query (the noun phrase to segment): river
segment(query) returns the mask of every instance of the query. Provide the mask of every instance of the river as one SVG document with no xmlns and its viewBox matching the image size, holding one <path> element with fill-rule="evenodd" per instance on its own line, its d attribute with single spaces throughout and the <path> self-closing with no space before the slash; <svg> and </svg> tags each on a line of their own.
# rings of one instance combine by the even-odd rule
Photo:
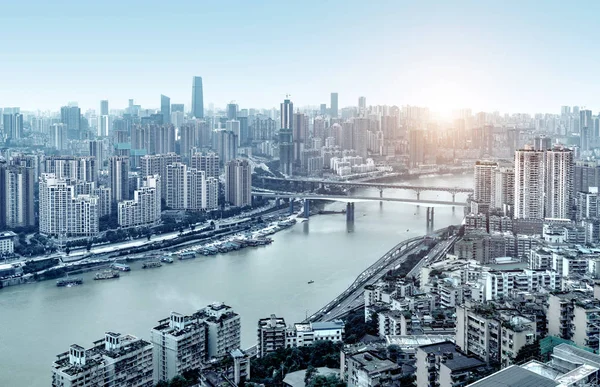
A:
<svg viewBox="0 0 600 387">
<path fill-rule="evenodd" d="M 285 318 L 288 324 L 301 321 L 339 295 L 366 268 L 397 243 L 405 239 L 426 234 L 425 207 L 391 202 L 360 202 L 355 205 L 355 223 L 349 227 L 343 215 L 319 215 L 274 235 L 274 243 L 268 246 L 246 249 L 231 253 L 176 262 L 156 269 L 142 270 L 139 263 L 133 264 L 131 272 L 123 273 L 119 279 L 93 282 L 93 273 L 82 274 L 84 285 L 70 288 L 58 288 L 53 281 L 3 288 L 0 292 L 0 386 L 47 386 L 51 384 L 51 365 L 56 355 L 67 350 L 73 342 L 88 348 L 107 331 L 132 334 L 149 340 L 151 329 L 159 319 L 167 317 L 171 311 L 190 313 L 214 301 L 223 301 L 240 314 L 242 323 L 242 348 L 255 345 L 257 320 L 274 313 Z M 472 187 L 472 174 L 464 175 L 427 177 L 406 182 L 411 185 Z M 435 229 L 461 222 L 464 213 L 462 208 L 438 207 L 435 211 Z M 450 193 L 422 192 L 421 199 L 451 200 Z M 386 189 L 383 196 L 415 198 L 415 192 Z M 362 189 L 355 194 L 378 197 L 379 191 L 375 189 Z M 343 209 L 344 203 L 330 203 L 326 209 Z M 457 195 L 457 201 L 465 201 L 465 195 Z"/>
</svg>

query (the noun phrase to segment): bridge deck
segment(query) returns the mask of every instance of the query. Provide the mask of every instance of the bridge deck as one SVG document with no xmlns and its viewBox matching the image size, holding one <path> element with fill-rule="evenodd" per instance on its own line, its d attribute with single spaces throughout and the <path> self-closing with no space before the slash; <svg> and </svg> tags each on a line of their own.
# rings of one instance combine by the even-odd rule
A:
<svg viewBox="0 0 600 387">
<path fill-rule="evenodd" d="M 256 196 L 282 198 L 293 198 L 313 200 L 329 200 L 347 202 L 370 201 L 381 201 L 420 205 L 437 206 L 468 207 L 467 203 L 463 202 L 441 201 L 434 200 L 416 199 L 380 197 L 378 198 L 374 197 L 356 196 L 330 195 L 309 194 L 295 193 L 287 193 L 267 192 L 253 191 L 251 195 Z"/>
</svg>

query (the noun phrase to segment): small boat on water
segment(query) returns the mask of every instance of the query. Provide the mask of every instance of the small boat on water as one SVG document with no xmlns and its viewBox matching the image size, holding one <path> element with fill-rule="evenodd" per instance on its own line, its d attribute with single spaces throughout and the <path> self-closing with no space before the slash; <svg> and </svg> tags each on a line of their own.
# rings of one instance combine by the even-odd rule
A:
<svg viewBox="0 0 600 387">
<path fill-rule="evenodd" d="M 125 264 L 119 263 L 114 263 L 111 265 L 111 269 L 117 270 L 124 271 L 126 272 L 131 270 L 130 266 Z"/>
<path fill-rule="evenodd" d="M 169 256 L 164 256 L 161 258 L 161 262 L 165 263 L 169 263 L 169 264 L 174 262 L 174 260 Z"/>
<path fill-rule="evenodd" d="M 80 285 L 84 282 L 82 278 L 67 278 L 65 279 L 61 279 L 56 282 L 57 287 L 70 287 L 78 285 Z"/>
<path fill-rule="evenodd" d="M 182 260 L 191 259 L 196 258 L 196 256 L 195 252 L 189 251 L 178 254 L 180 255 L 179 256 L 179 259 Z"/>
<path fill-rule="evenodd" d="M 142 268 L 144 269 L 161 267 L 162 265 L 162 263 L 158 261 L 149 261 L 151 262 L 147 262 L 143 263 Z"/>
<path fill-rule="evenodd" d="M 95 274 L 94 280 L 104 280 L 118 278 L 120 277 L 120 274 L 115 270 L 105 270 L 107 271 L 100 272 Z"/>
<path fill-rule="evenodd" d="M 308 284 L 310 284 L 314 283 L 314 280 L 310 280 L 309 282 L 308 280 Z"/>
</svg>

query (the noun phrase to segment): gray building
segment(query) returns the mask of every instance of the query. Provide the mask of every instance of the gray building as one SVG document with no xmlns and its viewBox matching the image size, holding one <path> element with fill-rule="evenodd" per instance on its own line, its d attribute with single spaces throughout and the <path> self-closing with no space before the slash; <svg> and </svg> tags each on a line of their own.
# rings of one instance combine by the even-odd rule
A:
<svg viewBox="0 0 600 387">
<path fill-rule="evenodd" d="M 285 319 L 276 317 L 273 313 L 269 318 L 264 318 L 259 320 L 257 334 L 258 332 L 257 349 L 257 357 L 262 357 L 269 353 L 285 347 L 286 345 L 286 326 Z"/>
<path fill-rule="evenodd" d="M 169 124 L 171 121 L 171 107 L 170 98 L 167 96 L 161 94 L 161 113 L 163 117 L 163 124 Z"/>
<path fill-rule="evenodd" d="M 192 94 L 192 110 L 191 112 L 193 117 L 198 118 L 204 118 L 203 93 L 203 88 L 202 77 L 198 76 L 193 77 Z"/>
<path fill-rule="evenodd" d="M 241 330 L 240 317 L 231 307 L 221 303 L 214 303 L 198 311 L 194 316 L 208 325 L 207 346 L 208 358 L 221 358 L 228 355 L 233 351 L 240 348 L 241 344 L 240 334 Z"/>
<path fill-rule="evenodd" d="M 337 118 L 338 116 L 338 93 L 331 93 L 330 112 L 331 117 L 333 118 Z"/>
</svg>

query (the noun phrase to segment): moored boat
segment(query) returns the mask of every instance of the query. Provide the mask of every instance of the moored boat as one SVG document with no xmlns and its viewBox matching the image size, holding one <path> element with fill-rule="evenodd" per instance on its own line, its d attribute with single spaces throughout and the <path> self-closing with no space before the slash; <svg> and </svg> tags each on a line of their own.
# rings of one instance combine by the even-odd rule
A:
<svg viewBox="0 0 600 387">
<path fill-rule="evenodd" d="M 102 280 L 118 278 L 120 277 L 120 274 L 115 270 L 105 270 L 107 271 L 100 272 L 95 274 L 94 280 Z"/>
</svg>

